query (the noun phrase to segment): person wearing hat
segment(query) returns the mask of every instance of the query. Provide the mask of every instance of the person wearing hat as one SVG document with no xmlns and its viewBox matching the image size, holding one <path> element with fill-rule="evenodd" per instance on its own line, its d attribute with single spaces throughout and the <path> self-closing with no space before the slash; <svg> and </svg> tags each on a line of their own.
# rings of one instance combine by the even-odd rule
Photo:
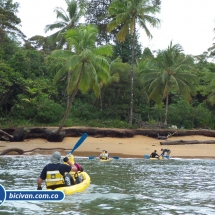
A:
<svg viewBox="0 0 215 215">
<path fill-rule="evenodd" d="M 74 165 L 69 161 L 68 157 L 66 157 L 62 160 L 68 164 L 61 164 L 61 156 L 60 152 L 56 151 L 51 155 L 50 162 L 51 160 L 51 162 L 43 168 L 43 169 L 37 182 L 38 186 L 37 190 L 42 190 L 42 188 L 41 186 L 44 179 L 46 183 L 46 187 L 50 189 L 54 189 L 58 187 L 66 186 L 70 186 L 75 184 L 73 179 L 69 173 L 71 171 L 76 172 L 81 171 L 82 173 L 83 169 L 82 166 L 79 164 L 75 163 Z"/>
</svg>

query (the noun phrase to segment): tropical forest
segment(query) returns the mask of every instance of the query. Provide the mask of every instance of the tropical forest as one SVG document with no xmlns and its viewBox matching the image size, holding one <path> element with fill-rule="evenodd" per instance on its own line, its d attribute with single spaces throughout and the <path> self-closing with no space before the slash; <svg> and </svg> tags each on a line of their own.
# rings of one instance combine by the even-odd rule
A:
<svg viewBox="0 0 215 215">
<path fill-rule="evenodd" d="M 56 133 L 60 133 L 63 127 L 83 126 L 105 128 L 127 128 L 132 129 L 160 127 L 164 128 L 195 129 L 215 129 L 215 43 L 199 56 L 185 55 L 182 45 L 169 41 L 169 45 L 163 50 L 152 50 L 141 45 L 139 29 L 142 29 L 149 39 L 153 37 L 148 27 L 156 28 L 162 23 L 158 18 L 162 5 L 162 0 L 65 0 L 67 7 L 66 11 L 59 5 L 55 10 L 56 22 L 45 24 L 44 31 L 49 33 L 49 36 L 35 35 L 28 39 L 20 29 L 22 21 L 18 16 L 20 4 L 15 0 L 0 0 L 0 129 L 12 127 L 44 127 L 53 126 L 58 128 Z"/>
</svg>

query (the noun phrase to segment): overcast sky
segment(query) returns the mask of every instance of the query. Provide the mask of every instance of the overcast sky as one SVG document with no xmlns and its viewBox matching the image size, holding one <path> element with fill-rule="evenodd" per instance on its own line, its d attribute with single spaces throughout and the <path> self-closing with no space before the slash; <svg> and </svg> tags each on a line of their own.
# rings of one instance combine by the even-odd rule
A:
<svg viewBox="0 0 215 215">
<path fill-rule="evenodd" d="M 183 48 L 185 54 L 189 54 L 196 55 L 201 54 L 209 48 L 215 40 L 215 33 L 213 30 L 215 27 L 215 0 L 162 0 L 161 11 L 156 17 L 160 18 L 161 22 L 160 27 L 156 29 L 150 29 L 154 39 L 149 40 L 146 36 L 143 30 L 139 29 L 139 33 L 141 34 L 140 41 L 143 47 L 149 47 L 151 50 L 166 49 L 172 40 L 174 44 L 179 43 Z M 44 29 L 47 24 L 53 24 L 56 20 L 56 15 L 53 10 L 57 7 L 63 7 L 66 11 L 66 5 L 65 0 L 39 0 L 35 1 L 31 0 L 17 0 L 20 4 L 18 16 L 22 22 L 21 30 L 28 38 L 37 35 L 42 35 L 46 36 L 52 33 L 45 34 Z"/>
</svg>

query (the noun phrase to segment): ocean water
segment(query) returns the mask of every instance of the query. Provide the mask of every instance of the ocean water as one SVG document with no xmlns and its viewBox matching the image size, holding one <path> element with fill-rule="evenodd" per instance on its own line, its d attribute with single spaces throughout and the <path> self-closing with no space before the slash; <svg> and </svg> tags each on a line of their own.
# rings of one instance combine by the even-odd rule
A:
<svg viewBox="0 0 215 215">
<path fill-rule="evenodd" d="M 75 161 L 82 165 L 91 178 L 91 185 L 82 193 L 78 193 L 70 196 L 66 196 L 64 200 L 60 202 L 44 202 L 38 201 L 33 202 L 27 201 L 6 201 L 0 207 L 0 215 L 16 214 L 25 215 L 37 214 L 44 215 L 66 214 L 79 215 L 140 215 L 144 214 L 163 215 L 211 215 L 215 214 L 215 167 L 215 160 L 205 159 L 178 159 L 160 160 L 154 161 L 142 159 L 126 159 L 112 160 L 109 162 L 101 162 L 97 159 L 89 160 L 88 157 L 75 157 Z M 0 156 L 0 182 L 6 190 L 36 190 L 37 186 L 37 179 L 42 169 L 49 161 L 49 156 L 43 156 L 39 155 L 31 156 L 21 155 L 23 156 Z"/>
</svg>

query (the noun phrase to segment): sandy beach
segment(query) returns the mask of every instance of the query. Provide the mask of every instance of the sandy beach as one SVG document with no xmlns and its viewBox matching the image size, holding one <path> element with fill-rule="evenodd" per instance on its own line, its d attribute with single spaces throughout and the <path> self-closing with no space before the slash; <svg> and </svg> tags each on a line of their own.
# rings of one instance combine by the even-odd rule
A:
<svg viewBox="0 0 215 215">
<path fill-rule="evenodd" d="M 146 154 L 150 155 L 152 151 L 157 150 L 158 154 L 162 153 L 160 152 L 161 148 L 169 148 L 171 151 L 171 157 L 186 158 L 211 158 L 215 159 L 215 144 L 199 144 L 177 145 L 161 145 L 159 144 L 165 140 L 160 140 L 141 135 L 137 135 L 131 138 L 115 138 L 107 137 L 99 138 L 89 137 L 73 152 L 74 156 L 99 156 L 102 150 L 107 150 L 111 156 L 118 156 L 121 158 L 143 158 L 143 155 Z M 67 137 L 61 142 L 49 142 L 45 139 L 40 138 L 34 139 L 28 139 L 23 142 L 14 142 L 0 141 L 0 152 L 4 151 L 5 149 L 16 148 L 24 150 L 24 155 L 30 155 L 41 154 L 50 155 L 56 150 L 61 152 L 62 156 L 69 152 L 73 148 L 77 141 L 78 141 L 79 137 Z M 185 141 L 192 140 L 204 141 L 211 140 L 215 140 L 213 137 L 199 136 L 195 136 L 171 137 L 164 141 L 172 141 L 181 140 Z M 16 155 L 19 153 L 13 151 L 8 154 L 12 155 Z"/>
</svg>

